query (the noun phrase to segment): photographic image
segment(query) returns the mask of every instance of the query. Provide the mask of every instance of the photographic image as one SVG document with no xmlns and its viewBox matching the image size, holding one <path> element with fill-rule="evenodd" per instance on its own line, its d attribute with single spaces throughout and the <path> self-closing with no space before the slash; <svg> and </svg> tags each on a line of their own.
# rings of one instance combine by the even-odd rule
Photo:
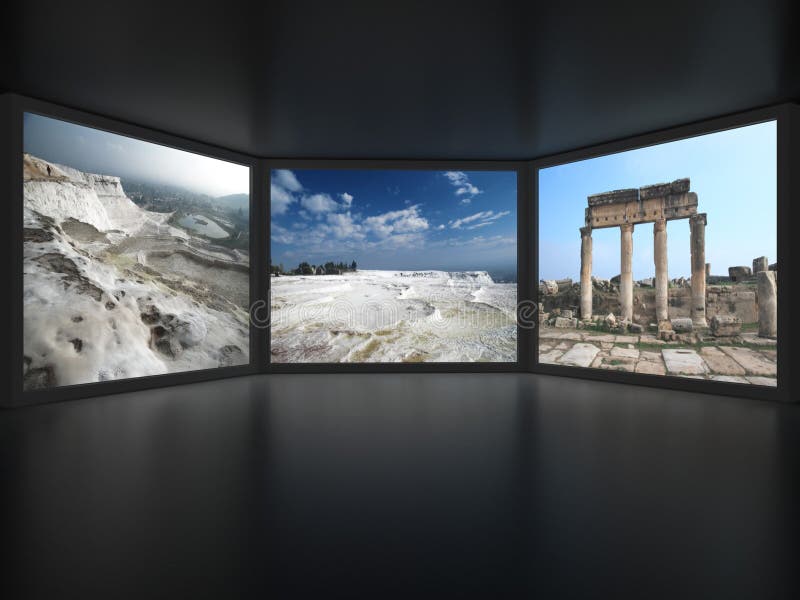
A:
<svg viewBox="0 0 800 600">
<path fill-rule="evenodd" d="M 23 261 L 23 386 L 29 390 L 247 364 L 249 360 L 249 207 L 249 167 L 223 161 L 27 112 L 24 116 L 23 197 L 24 206 Z"/>
<path fill-rule="evenodd" d="M 517 177 L 515 171 L 414 171 L 410 170 L 276 169 L 271 172 L 271 361 L 275 363 L 332 363 L 515 362 L 517 358 L 516 304 L 517 300 Z"/>
<path fill-rule="evenodd" d="M 539 363 L 767 386 L 777 385 L 777 287 L 780 262 L 777 253 L 777 125 L 771 121 L 540 169 L 538 173 L 539 255 Z"/>
</svg>

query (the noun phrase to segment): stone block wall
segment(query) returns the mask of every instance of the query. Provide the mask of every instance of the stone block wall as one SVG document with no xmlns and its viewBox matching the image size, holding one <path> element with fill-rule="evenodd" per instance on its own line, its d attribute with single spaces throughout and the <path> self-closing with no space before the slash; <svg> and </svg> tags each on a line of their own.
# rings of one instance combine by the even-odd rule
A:
<svg viewBox="0 0 800 600">
<path fill-rule="evenodd" d="M 727 285 L 709 285 L 706 289 L 706 312 L 708 320 L 717 315 L 731 315 L 739 317 L 743 323 L 753 323 L 758 321 L 757 287 L 752 283 Z M 651 287 L 635 287 L 633 291 L 633 322 L 646 326 L 656 322 L 655 307 L 655 289 Z M 603 286 L 593 285 L 592 306 L 592 314 L 604 316 L 611 313 L 618 317 L 621 313 L 618 286 L 607 284 Z M 567 287 L 559 286 L 559 292 L 554 294 L 543 294 L 540 298 L 544 311 L 548 313 L 555 309 L 578 311 L 581 293 L 577 283 Z M 691 286 L 684 287 L 670 287 L 668 291 L 668 310 L 670 318 L 690 318 L 692 314 Z"/>
</svg>

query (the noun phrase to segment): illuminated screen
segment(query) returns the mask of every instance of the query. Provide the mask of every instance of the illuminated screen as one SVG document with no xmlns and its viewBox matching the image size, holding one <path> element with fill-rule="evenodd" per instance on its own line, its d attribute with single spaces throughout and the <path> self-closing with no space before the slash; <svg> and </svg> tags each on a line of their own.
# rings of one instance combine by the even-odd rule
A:
<svg viewBox="0 0 800 600">
<path fill-rule="evenodd" d="M 23 283 L 24 389 L 28 390 L 247 364 L 249 360 L 249 171 L 247 167 L 27 112 L 24 117 L 24 226 Z"/>
<path fill-rule="evenodd" d="M 539 363 L 767 386 L 777 385 L 777 174 L 776 123 L 772 121 L 542 169 L 538 170 L 539 260 Z"/>
<path fill-rule="evenodd" d="M 278 363 L 515 362 L 517 358 L 516 306 L 517 298 L 517 179 L 515 171 L 274 170 L 271 175 L 271 362 Z"/>
</svg>

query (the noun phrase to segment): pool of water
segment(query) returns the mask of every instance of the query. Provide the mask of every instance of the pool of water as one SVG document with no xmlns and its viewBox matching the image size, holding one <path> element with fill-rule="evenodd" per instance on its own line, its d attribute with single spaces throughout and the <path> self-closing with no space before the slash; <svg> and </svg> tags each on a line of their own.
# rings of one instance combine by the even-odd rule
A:
<svg viewBox="0 0 800 600">
<path fill-rule="evenodd" d="M 208 217 L 201 215 L 188 215 L 183 217 L 179 220 L 179 224 L 184 227 L 213 239 L 222 239 L 228 237 L 228 233 L 217 223 Z"/>
</svg>

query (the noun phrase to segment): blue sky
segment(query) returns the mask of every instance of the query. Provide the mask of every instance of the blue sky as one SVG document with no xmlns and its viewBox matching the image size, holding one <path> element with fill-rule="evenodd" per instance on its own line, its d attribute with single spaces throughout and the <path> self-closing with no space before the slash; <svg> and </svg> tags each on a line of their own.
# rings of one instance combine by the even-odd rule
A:
<svg viewBox="0 0 800 600">
<path fill-rule="evenodd" d="M 711 263 L 712 275 L 727 275 L 728 266 L 752 265 L 752 259 L 764 255 L 772 262 L 777 262 L 777 129 L 773 121 L 544 169 L 539 172 L 539 210 L 540 254 L 539 275 L 541 279 L 578 278 L 580 266 L 580 228 L 583 224 L 588 195 L 612 190 L 637 187 L 689 177 L 692 191 L 698 193 L 698 212 L 707 213 L 706 244 L 706 262 Z M 620 236 L 619 227 L 593 230 L 593 274 L 604 279 L 617 275 L 620 270 Z M 669 278 L 690 275 L 689 224 L 687 218 L 667 222 Z M 635 225 L 633 237 L 633 277 L 637 279 L 653 276 L 653 224 Z"/>
<path fill-rule="evenodd" d="M 312 263 L 330 261 L 357 261 L 360 268 L 371 269 L 514 270 L 516 266 L 516 217 L 517 185 L 515 172 L 368 170 L 276 170 L 272 172 L 271 193 L 272 237 L 272 262 L 290 268 L 305 260 Z"/>
<path fill-rule="evenodd" d="M 217 197 L 237 193 L 249 194 L 249 168 L 244 166 L 92 128 L 30 113 L 24 113 L 24 152 L 32 154 L 42 159 L 92 173 L 117 176 L 144 182 L 164 184 L 185 188 L 195 192 Z"/>
</svg>

